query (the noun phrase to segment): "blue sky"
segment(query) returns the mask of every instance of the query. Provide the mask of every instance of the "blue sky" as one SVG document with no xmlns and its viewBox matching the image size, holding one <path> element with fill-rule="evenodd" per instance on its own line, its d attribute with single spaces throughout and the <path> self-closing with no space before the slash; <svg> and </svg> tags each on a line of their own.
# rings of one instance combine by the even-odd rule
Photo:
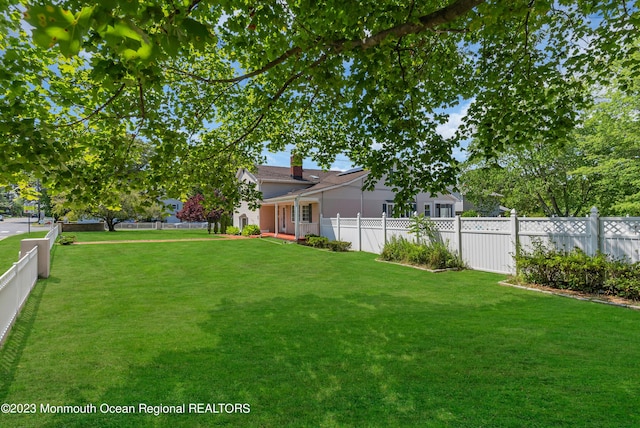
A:
<svg viewBox="0 0 640 428">
<path fill-rule="evenodd" d="M 449 115 L 448 122 L 438 127 L 438 132 L 445 137 L 452 137 L 461 123 L 471 102 L 468 100 L 463 100 L 458 106 L 445 110 Z M 265 150 L 263 153 L 266 159 L 266 164 L 272 166 L 290 166 L 290 148 L 289 150 L 275 153 L 269 152 Z M 341 154 L 332 165 L 331 170 L 347 170 L 359 165 L 353 165 L 347 156 Z M 303 167 L 310 169 L 320 169 L 320 167 L 310 159 L 304 159 Z M 465 152 L 459 149 L 454 152 L 454 157 L 461 161 L 465 159 Z"/>
</svg>

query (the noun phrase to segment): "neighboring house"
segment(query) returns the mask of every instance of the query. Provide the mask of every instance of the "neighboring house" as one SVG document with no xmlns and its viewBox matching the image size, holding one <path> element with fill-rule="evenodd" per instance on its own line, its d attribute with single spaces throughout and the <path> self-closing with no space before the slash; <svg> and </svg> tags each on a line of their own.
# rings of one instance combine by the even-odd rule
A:
<svg viewBox="0 0 640 428">
<path fill-rule="evenodd" d="M 279 167 L 259 165 L 254 173 L 242 168 L 237 175 L 238 180 L 255 183 L 257 190 L 262 192 L 263 198 L 259 210 L 251 210 L 246 202 L 234 213 L 233 224 L 242 228 L 248 224 L 257 224 L 263 232 L 294 235 L 298 238 L 310 233 L 319 234 L 320 216 L 327 217 L 355 217 L 359 214 L 363 217 L 380 217 L 383 212 L 392 217 L 395 193 L 381 182 L 377 183 L 373 191 L 362 191 L 363 185 L 369 172 L 360 168 L 344 171 L 305 170 L 301 166 Z M 468 208 L 459 194 L 439 194 L 419 193 L 412 203 L 413 209 L 409 216 L 414 211 L 430 217 L 452 217 Z"/>
<path fill-rule="evenodd" d="M 165 205 L 168 216 L 164 219 L 165 222 L 170 223 L 180 223 L 181 221 L 176 217 L 176 213 L 183 208 L 183 202 L 176 199 L 165 199 L 160 202 Z"/>
</svg>

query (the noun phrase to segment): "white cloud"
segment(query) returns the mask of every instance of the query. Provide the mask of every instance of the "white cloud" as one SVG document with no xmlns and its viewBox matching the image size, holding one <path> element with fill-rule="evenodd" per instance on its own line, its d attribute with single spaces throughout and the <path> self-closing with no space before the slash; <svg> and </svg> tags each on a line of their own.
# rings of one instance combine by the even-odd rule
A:
<svg viewBox="0 0 640 428">
<path fill-rule="evenodd" d="M 439 134 L 446 138 L 450 138 L 453 137 L 460 126 L 464 118 L 467 114 L 470 105 L 472 101 L 468 101 L 462 104 L 461 104 L 454 109 L 451 113 L 450 111 L 448 120 L 445 124 L 439 125 L 436 129 Z"/>
<path fill-rule="evenodd" d="M 286 167 L 290 166 L 290 151 L 284 151 L 275 153 L 264 151 L 263 153 L 265 157 L 267 166 L 282 166 Z M 345 156 L 338 156 L 329 169 L 334 170 L 344 171 L 354 167 L 353 163 Z M 308 169 L 322 169 L 319 165 L 308 158 L 305 158 L 303 162 L 303 168 Z"/>
</svg>

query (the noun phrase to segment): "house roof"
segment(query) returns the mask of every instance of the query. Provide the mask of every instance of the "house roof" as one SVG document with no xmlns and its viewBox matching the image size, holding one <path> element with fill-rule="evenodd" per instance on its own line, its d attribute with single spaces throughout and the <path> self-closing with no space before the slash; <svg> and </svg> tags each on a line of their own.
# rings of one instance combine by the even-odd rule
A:
<svg viewBox="0 0 640 428">
<path fill-rule="evenodd" d="M 254 176 L 257 180 L 275 182 L 309 183 L 309 187 L 290 191 L 285 194 L 266 199 L 264 202 L 286 200 L 297 196 L 308 195 L 349 184 L 365 176 L 370 172 L 359 168 L 347 171 L 326 171 L 314 169 L 304 169 L 302 179 L 295 179 L 290 176 L 290 168 L 286 167 L 278 167 L 259 165 Z"/>
<path fill-rule="evenodd" d="M 261 165 L 256 166 L 256 172 L 251 174 L 257 181 L 268 182 L 293 183 L 301 184 L 302 183 L 308 184 L 307 187 L 296 189 L 280 195 L 265 199 L 262 203 L 278 202 L 289 201 L 297 197 L 304 196 L 304 197 L 311 196 L 317 193 L 347 185 L 362 179 L 368 175 L 370 172 L 361 168 L 356 168 L 346 171 L 327 171 L 316 169 L 303 169 L 302 179 L 294 179 L 291 175 L 291 171 L 290 167 L 284 167 Z M 457 201 L 460 199 L 451 194 L 442 194 L 440 197 Z"/>
<path fill-rule="evenodd" d="M 306 181 L 310 185 L 317 183 L 327 177 L 332 175 L 339 174 L 341 171 L 325 171 L 317 169 L 303 169 L 302 179 L 296 179 L 291 176 L 291 171 L 290 167 L 269 166 L 265 165 L 257 165 L 257 170 L 253 175 L 256 179 L 261 181 L 302 183 Z"/>
</svg>

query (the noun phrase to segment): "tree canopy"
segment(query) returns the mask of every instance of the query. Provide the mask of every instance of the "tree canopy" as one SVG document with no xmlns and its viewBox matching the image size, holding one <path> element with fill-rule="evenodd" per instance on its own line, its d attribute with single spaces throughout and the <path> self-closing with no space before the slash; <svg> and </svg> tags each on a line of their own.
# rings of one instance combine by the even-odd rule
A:
<svg viewBox="0 0 640 428">
<path fill-rule="evenodd" d="M 627 90 L 611 89 L 603 94 L 604 99 L 589 110 L 585 118 L 584 125 L 576 130 L 577 147 L 583 159 L 582 166 L 574 171 L 574 175 L 582 177 L 593 186 L 593 203 L 602 212 L 615 215 L 629 215 L 640 216 L 640 75 L 625 72 L 621 74 Z"/>
<path fill-rule="evenodd" d="M 637 1 L 519 0 L 507 2 L 475 0 L 404 2 L 389 0 L 346 2 L 342 1 L 274 0 L 219 1 L 187 0 L 30 1 L 24 6 L 14 0 L 0 0 L 0 58 L 0 177 L 6 181 L 22 170 L 33 171 L 46 187 L 62 191 L 72 186 L 88 189 L 95 184 L 95 171 L 102 168 L 101 186 L 123 186 L 109 171 L 127 162 L 133 141 L 141 141 L 148 146 L 145 174 L 136 184 L 158 194 L 183 195 L 194 187 L 219 191 L 230 201 L 256 196 L 250 189 L 236 186 L 235 171 L 261 162 L 263 149 L 281 150 L 289 144 L 327 168 L 340 152 L 370 171 L 368 187 L 381 178 L 398 191 L 397 203 L 408 202 L 418 190 L 440 191 L 455 181 L 458 164 L 451 152 L 463 141 L 474 137 L 478 153 L 490 155 L 534 141 L 543 144 L 564 139 L 590 102 L 592 85 L 610 78 L 610 64 L 621 61 L 637 73 L 640 65 L 630 55 L 640 19 Z M 447 120 L 447 110 L 465 100 L 472 101 L 458 134 L 446 139 L 436 129 Z M 91 165 L 95 168 L 73 168 L 66 165 Z M 92 198 L 86 190 L 81 197 Z"/>
<path fill-rule="evenodd" d="M 467 161 L 461 178 L 467 198 L 482 207 L 497 201 L 526 215 L 537 214 L 561 216 L 587 215 L 592 206 L 596 206 L 602 215 L 640 215 L 640 75 L 620 64 L 616 69 L 616 76 L 608 86 L 597 89 L 598 98 L 594 105 L 582 112 L 582 122 L 575 130 L 558 142 L 543 144 L 536 142 L 523 149 L 508 148 L 498 157 L 490 161 L 478 159 Z"/>
</svg>

